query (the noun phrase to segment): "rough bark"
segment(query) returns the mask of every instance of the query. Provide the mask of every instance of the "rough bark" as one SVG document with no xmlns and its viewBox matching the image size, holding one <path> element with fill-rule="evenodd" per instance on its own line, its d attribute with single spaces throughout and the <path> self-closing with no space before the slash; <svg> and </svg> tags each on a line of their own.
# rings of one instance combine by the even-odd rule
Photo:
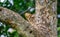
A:
<svg viewBox="0 0 60 37">
<path fill-rule="evenodd" d="M 36 37 L 57 37 L 57 29 L 56 31 L 57 27 L 57 0 L 35 0 L 36 2 L 36 13 L 32 15 L 33 14 L 26 13 L 25 15 L 27 19 L 31 24 L 39 33 L 38 32 Z"/>
<path fill-rule="evenodd" d="M 0 22 L 6 23 L 7 24 L 11 26 L 15 29 L 16 29 L 19 34 L 23 34 L 24 37 L 30 37 L 34 37 L 34 35 L 30 33 L 35 29 L 30 25 L 30 23 L 23 19 L 19 14 L 12 11 L 6 8 L 0 7 Z M 26 36 L 24 36 L 24 35 L 25 35 Z"/>
<path fill-rule="evenodd" d="M 57 16 L 56 18 L 57 14 L 57 10 L 56 12 L 57 7 L 56 9 L 57 3 L 56 4 L 57 0 L 36 0 L 36 14 L 35 15 L 36 25 L 39 25 L 37 27 L 40 32 L 42 35 L 42 36 L 47 37 L 57 37 L 57 29 L 56 31 L 57 25 Z"/>
</svg>

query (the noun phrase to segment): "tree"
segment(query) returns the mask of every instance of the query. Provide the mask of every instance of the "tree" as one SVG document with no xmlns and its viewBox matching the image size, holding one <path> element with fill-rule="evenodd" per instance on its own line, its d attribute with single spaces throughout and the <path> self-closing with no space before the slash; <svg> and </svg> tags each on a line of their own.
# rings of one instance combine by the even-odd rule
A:
<svg viewBox="0 0 60 37">
<path fill-rule="evenodd" d="M 19 34 L 22 34 L 20 33 L 27 35 L 24 37 L 57 37 L 57 29 L 56 31 L 57 25 L 56 27 L 57 23 L 57 19 L 56 16 L 57 14 L 56 9 L 57 1 L 55 0 L 35 0 L 36 2 L 36 10 L 35 14 L 31 15 L 33 14 L 25 13 L 25 15 L 26 17 L 29 22 L 28 22 L 22 18 L 19 14 L 12 11 L 8 9 L 1 7 L 0 8 L 0 21 L 6 23 L 6 24 L 10 24 L 12 27 L 16 29 Z"/>
</svg>

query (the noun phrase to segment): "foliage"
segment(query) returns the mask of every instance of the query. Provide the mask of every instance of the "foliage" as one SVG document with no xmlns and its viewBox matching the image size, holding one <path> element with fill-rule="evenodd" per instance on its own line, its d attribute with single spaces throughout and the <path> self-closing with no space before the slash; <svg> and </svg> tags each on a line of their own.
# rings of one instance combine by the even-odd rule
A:
<svg viewBox="0 0 60 37">
<path fill-rule="evenodd" d="M 57 27 L 58 33 L 58 37 L 60 37 L 60 18 L 58 18 L 58 23 Z M 60 0 L 58 0 L 57 9 L 57 13 L 60 14 Z"/>
</svg>

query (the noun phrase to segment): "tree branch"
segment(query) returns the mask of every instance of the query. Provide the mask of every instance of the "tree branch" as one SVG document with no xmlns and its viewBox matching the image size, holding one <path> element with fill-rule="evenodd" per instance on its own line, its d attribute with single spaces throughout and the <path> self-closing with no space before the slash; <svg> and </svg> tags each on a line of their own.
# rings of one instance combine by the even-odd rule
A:
<svg viewBox="0 0 60 37">
<path fill-rule="evenodd" d="M 19 34 L 23 34 L 27 36 L 25 37 L 35 37 L 36 35 L 36 33 L 34 33 L 39 31 L 36 31 L 36 29 L 32 27 L 30 23 L 23 19 L 19 14 L 12 11 L 6 8 L 0 7 L 0 21 L 10 25 L 11 26 L 16 29 Z"/>
</svg>

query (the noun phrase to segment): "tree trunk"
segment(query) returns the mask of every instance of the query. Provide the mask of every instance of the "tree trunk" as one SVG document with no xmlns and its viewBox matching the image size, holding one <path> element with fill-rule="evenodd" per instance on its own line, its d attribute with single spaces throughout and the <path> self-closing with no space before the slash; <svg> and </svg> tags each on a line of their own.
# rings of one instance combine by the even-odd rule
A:
<svg viewBox="0 0 60 37">
<path fill-rule="evenodd" d="M 37 27 L 36 27 L 39 31 L 41 35 L 42 34 L 43 37 L 57 37 L 57 16 L 56 18 L 57 14 L 57 9 L 56 11 L 57 7 L 56 9 L 57 5 L 57 0 L 36 0 L 36 12 L 35 16 L 36 24 Z M 39 26 L 37 26 L 37 25 L 38 25 Z"/>
<path fill-rule="evenodd" d="M 32 15 L 33 14 L 26 13 L 25 15 L 27 19 L 31 24 L 39 33 L 36 34 L 36 37 L 57 37 L 57 0 L 35 0 L 36 4 L 36 8 L 34 9 L 36 9 L 36 13 Z"/>
</svg>

